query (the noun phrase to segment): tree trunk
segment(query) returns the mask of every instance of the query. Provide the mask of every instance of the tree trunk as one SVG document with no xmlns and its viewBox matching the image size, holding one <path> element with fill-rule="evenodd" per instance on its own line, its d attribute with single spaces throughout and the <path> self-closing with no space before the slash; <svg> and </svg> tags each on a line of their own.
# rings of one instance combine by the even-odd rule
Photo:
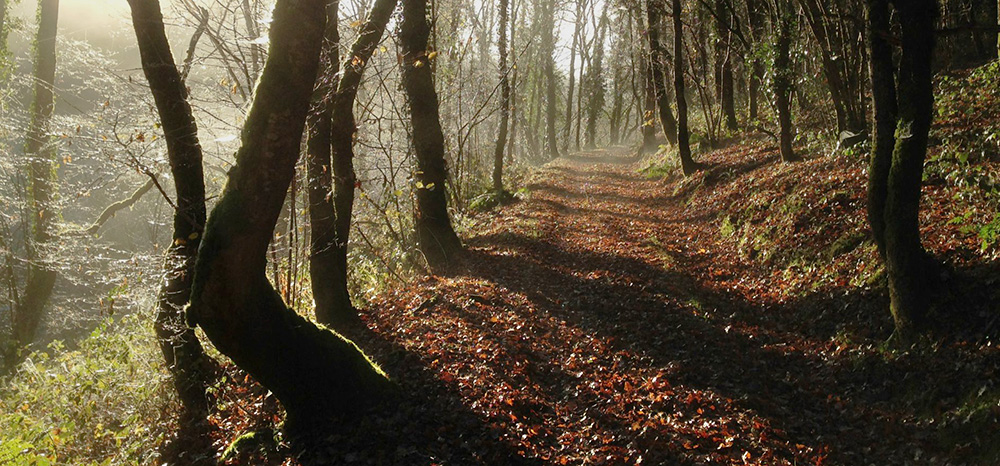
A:
<svg viewBox="0 0 1000 466">
<path fill-rule="evenodd" d="M 699 168 L 692 158 L 690 146 L 690 137 L 688 127 L 688 114 L 687 103 L 685 94 L 683 52 L 683 24 L 681 19 L 682 11 L 681 0 L 673 0 L 672 4 L 673 10 L 673 22 L 674 36 L 673 40 L 674 64 L 674 87 L 677 106 L 677 135 L 678 153 L 681 163 L 682 172 L 686 176 L 692 175 Z"/>
<path fill-rule="evenodd" d="M 764 73 L 763 65 L 756 51 L 751 51 L 752 55 L 748 83 L 748 95 L 749 103 L 748 116 L 751 121 L 755 121 L 759 118 L 758 111 L 760 89 L 763 81 Z M 762 34 L 763 22 L 762 18 L 761 7 L 756 0 L 747 0 L 746 4 L 749 24 L 750 39 L 752 44 L 758 44 L 762 39 Z"/>
<path fill-rule="evenodd" d="M 653 88 L 658 116 L 666 140 L 672 145 L 676 145 L 678 130 L 677 121 L 671 112 L 668 92 L 667 92 L 664 68 L 666 61 L 666 56 L 660 35 L 663 29 L 662 18 L 665 8 L 664 0 L 646 0 L 648 26 L 646 34 L 650 51 L 649 61 L 651 74 L 650 78 Z"/>
<path fill-rule="evenodd" d="M 600 19 L 595 41 L 593 63 L 588 74 L 589 78 L 590 95 L 588 101 L 588 110 L 585 137 L 585 149 L 596 149 L 596 125 L 598 117 L 605 104 L 605 92 L 603 74 L 604 45 L 608 20 L 607 11 L 608 4 L 605 4 L 605 9 Z"/>
<path fill-rule="evenodd" d="M 56 55 L 56 43 L 59 0 L 39 0 L 38 5 L 38 29 L 35 44 L 34 94 L 30 124 L 27 135 L 25 153 L 29 159 L 30 193 L 30 211 L 32 224 L 30 258 L 28 276 L 20 308 L 15 311 L 13 321 L 15 345 L 20 348 L 33 342 L 44 313 L 44 309 L 52 293 L 57 275 L 55 267 L 50 263 L 52 247 L 57 239 L 55 222 L 58 217 L 55 204 L 56 179 L 53 166 L 55 155 L 55 143 L 49 135 L 51 121 L 54 111 L 54 99 L 53 90 L 55 79 Z"/>
<path fill-rule="evenodd" d="M 717 0 L 715 4 L 716 22 L 717 33 L 719 38 L 716 47 L 716 53 L 719 58 L 720 97 L 722 109 L 726 119 L 727 129 L 734 131 L 738 129 L 735 106 L 734 79 L 732 67 L 731 44 L 732 13 L 725 2 L 721 0 Z"/>
<path fill-rule="evenodd" d="M 895 133 L 898 112 L 892 47 L 889 42 L 890 34 L 890 16 L 888 0 L 867 0 L 867 16 L 869 43 L 870 71 L 873 91 L 874 120 L 873 149 L 870 160 L 867 198 L 868 218 L 876 244 L 883 260 L 885 260 L 885 205 L 888 193 L 888 182 L 889 172 L 892 165 L 892 154 L 895 143 Z"/>
<path fill-rule="evenodd" d="M 342 331 L 359 323 L 358 315 L 351 302 L 347 281 L 347 266 L 346 253 L 350 223 L 351 211 L 341 212 L 336 208 L 338 195 L 345 196 L 344 192 L 334 190 L 333 135 L 333 102 L 338 84 L 340 68 L 338 18 L 339 0 L 332 0 L 327 5 L 327 21 L 321 60 L 321 69 L 314 91 L 312 108 L 307 119 L 308 132 L 307 147 L 308 196 L 311 230 L 310 255 L 310 275 L 315 305 L 315 314 L 318 322 Z M 344 214 L 343 221 L 347 226 L 343 236 L 338 226 L 342 219 L 340 214 Z M 354 186 L 352 182 L 347 193 L 352 206 Z"/>
<path fill-rule="evenodd" d="M 555 71 L 555 20 L 554 15 L 555 1 L 546 1 L 543 7 L 543 16 L 542 21 L 546 30 L 543 34 L 541 56 L 544 61 L 544 73 L 546 84 L 546 149 L 550 160 L 559 156 L 556 134 L 556 91 L 557 85 Z"/>
<path fill-rule="evenodd" d="M 158 296 L 158 309 L 155 326 L 159 344 L 183 405 L 191 416 L 202 417 L 208 412 L 205 392 L 214 364 L 204 352 L 193 329 L 185 321 L 183 308 L 189 301 L 196 257 L 206 219 L 205 192 L 203 172 L 203 154 L 197 134 L 197 126 L 187 98 L 187 90 L 174 61 L 166 35 L 159 0 L 129 0 L 144 73 L 149 83 L 161 122 L 177 198 L 173 224 L 173 241 L 167 251 L 164 263 L 164 277 Z"/>
<path fill-rule="evenodd" d="M 286 429 L 294 431 L 327 423 L 335 416 L 356 413 L 383 397 L 390 385 L 386 378 L 353 343 L 330 331 L 319 328 L 287 308 L 266 277 L 266 252 L 294 172 L 305 121 L 318 69 L 325 24 L 326 0 L 293 1 L 277 0 L 270 32 L 270 50 L 242 134 L 242 144 L 219 203 L 211 213 L 198 257 L 189 315 L 191 322 L 201 325 L 215 346 L 275 395 L 287 411 Z"/>
<path fill-rule="evenodd" d="M 586 22 L 582 18 L 586 0 L 578 0 L 577 4 L 573 35 L 570 50 L 570 59 L 568 75 L 568 89 L 564 127 L 565 139 L 562 151 L 568 153 L 570 145 L 573 116 L 573 105 L 576 80 L 576 58 L 582 25 Z"/>
<path fill-rule="evenodd" d="M 644 78 L 644 99 L 643 111 L 640 116 L 642 122 L 641 126 L 642 142 L 639 151 L 639 155 L 656 153 L 658 149 L 658 145 L 656 139 L 656 131 L 654 122 L 657 118 L 656 112 L 657 108 L 656 102 L 655 79 L 652 67 L 648 56 L 642 63 Z"/>
<path fill-rule="evenodd" d="M 509 0 L 499 0 L 499 22 L 498 41 L 499 63 L 499 74 L 501 95 L 500 106 L 500 120 L 494 152 L 494 164 L 492 176 L 493 190 L 499 193 L 503 192 L 503 170 L 505 151 L 508 135 L 508 127 L 510 118 L 511 94 L 511 88 L 508 78 L 508 69 L 507 62 L 508 50 L 507 31 Z"/>
<path fill-rule="evenodd" d="M 403 64 L 402 75 L 404 88 L 409 100 L 411 117 L 413 145 L 417 161 L 415 225 L 420 248 L 432 268 L 444 267 L 463 250 L 461 242 L 454 231 L 448 214 L 446 190 L 447 170 L 444 155 L 444 139 L 440 122 L 438 102 L 428 55 L 427 42 L 430 29 L 427 17 L 427 0 L 403 0 L 403 17 L 400 27 L 399 35 Z M 548 149 L 555 150 L 554 144 Z M 554 113 L 554 106 L 549 109 Z"/>
<path fill-rule="evenodd" d="M 790 162 L 799 160 L 792 147 L 793 133 L 791 112 L 792 72 L 790 56 L 792 17 L 787 4 L 783 4 L 783 8 L 778 11 L 777 39 L 774 66 L 774 85 L 775 101 L 778 113 L 779 127 L 780 156 L 783 161 Z"/>
<path fill-rule="evenodd" d="M 902 30 L 902 51 L 899 63 L 898 88 L 898 120 L 895 145 L 888 177 L 888 187 L 885 211 L 885 244 L 891 308 L 897 331 L 905 339 L 910 331 L 921 326 L 928 307 L 927 291 L 930 275 L 927 268 L 929 259 L 920 242 L 919 213 L 923 168 L 928 142 L 928 136 L 933 118 L 933 76 L 932 63 L 937 6 L 935 0 L 914 0 L 896 5 Z"/>
</svg>

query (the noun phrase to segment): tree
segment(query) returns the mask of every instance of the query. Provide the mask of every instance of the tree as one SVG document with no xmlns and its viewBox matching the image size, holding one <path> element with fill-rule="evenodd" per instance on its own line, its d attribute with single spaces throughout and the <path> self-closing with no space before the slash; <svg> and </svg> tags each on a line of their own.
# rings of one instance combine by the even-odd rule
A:
<svg viewBox="0 0 1000 466">
<path fill-rule="evenodd" d="M 912 0 L 908 2 L 892 2 L 898 16 L 901 34 L 898 68 L 893 63 L 889 2 L 885 0 L 868 0 L 867 7 L 870 47 L 870 63 L 875 111 L 875 142 L 871 159 L 869 189 L 869 220 L 881 254 L 886 264 L 892 313 L 898 338 L 905 342 L 923 325 L 928 307 L 928 290 L 933 278 L 931 260 L 921 244 L 919 228 L 919 210 L 924 162 L 933 115 L 933 73 L 932 62 L 935 40 L 933 33 L 937 16 L 937 3 L 933 0 Z"/>
<path fill-rule="evenodd" d="M 603 69 L 604 50 L 608 23 L 607 10 L 610 4 L 605 4 L 599 23 L 594 43 L 593 62 L 588 72 L 589 96 L 587 110 L 587 120 L 585 136 L 585 148 L 590 149 L 596 148 L 596 125 L 599 114 L 605 107 L 605 87 Z"/>
<path fill-rule="evenodd" d="M 555 0 L 543 0 L 541 5 L 542 13 L 541 23 L 544 28 L 540 53 L 540 57 L 543 62 L 543 68 L 546 86 L 546 111 L 545 130 L 546 138 L 545 143 L 547 155 L 554 160 L 559 154 L 557 145 L 556 128 L 556 94 L 557 84 L 555 70 L 555 42 L 556 38 L 555 17 Z"/>
<path fill-rule="evenodd" d="M 14 339 L 16 347 L 22 347 L 34 341 L 46 305 L 54 289 L 57 271 L 51 261 L 51 255 L 57 236 L 55 223 L 58 217 L 56 202 L 56 182 L 54 166 L 56 142 L 48 135 L 54 111 L 54 91 L 56 60 L 56 46 L 59 0 L 39 0 L 38 5 L 38 29 L 35 44 L 35 59 L 32 110 L 25 148 L 25 153 L 28 158 L 30 186 L 30 208 L 32 227 L 29 255 L 29 268 L 23 298 L 14 314 Z"/>
<path fill-rule="evenodd" d="M 660 37 L 663 26 L 661 19 L 666 6 L 665 0 L 647 0 L 646 4 L 648 25 L 646 34 L 650 51 L 649 61 L 650 73 L 649 79 L 652 84 L 658 116 L 664 135 L 669 143 L 673 145 L 677 145 L 678 125 L 671 111 L 669 97 L 666 87 L 666 82 L 664 69 L 666 61 L 666 55 Z"/>
<path fill-rule="evenodd" d="M 498 193 L 504 192 L 502 177 L 506 144 L 508 137 L 508 127 L 510 118 L 511 96 L 511 88 L 508 76 L 508 50 L 507 27 L 509 19 L 509 0 L 500 0 L 499 4 L 498 35 L 499 73 L 501 95 L 500 100 L 500 118 L 494 152 L 494 165 L 492 175 L 493 190 Z"/>
<path fill-rule="evenodd" d="M 723 0 L 715 0 L 715 21 L 717 37 L 715 50 L 717 64 L 719 71 L 717 75 L 720 81 L 718 84 L 723 112 L 726 118 L 726 124 L 729 131 L 738 129 L 735 106 L 735 96 L 732 57 L 733 49 L 731 45 L 733 24 L 732 20 L 733 12 L 729 1 Z"/>
<path fill-rule="evenodd" d="M 280 0 L 275 4 L 270 33 L 270 49 L 242 132 L 241 145 L 220 199 L 209 217 L 197 261 L 188 320 L 202 327 L 215 346 L 275 395 L 287 411 L 286 428 L 296 432 L 328 422 L 333 417 L 357 413 L 383 397 L 391 385 L 383 373 L 350 341 L 333 332 L 314 325 L 287 307 L 266 277 L 266 253 L 294 173 L 302 135 L 319 66 L 324 34 L 327 2 L 323 0 L 294 1 Z"/>
<path fill-rule="evenodd" d="M 310 182 L 317 184 L 310 186 L 310 200 L 314 233 L 311 245 L 310 268 L 318 321 L 337 328 L 358 323 L 357 313 L 351 303 L 347 285 L 347 253 L 357 178 L 354 169 L 354 140 L 357 129 L 354 111 L 354 105 L 364 71 L 383 35 L 398 0 L 378 0 L 373 6 L 342 66 L 335 65 L 338 58 L 336 52 L 329 52 L 326 61 L 329 67 L 318 81 L 317 92 L 328 102 L 311 112 L 310 137 Z M 326 42 L 330 46 L 339 40 L 328 24 Z M 339 80 L 333 77 L 339 73 Z"/>
<path fill-rule="evenodd" d="M 775 52 L 773 86 L 779 122 L 779 142 L 781 159 L 786 162 L 791 162 L 799 160 L 792 147 L 793 137 L 791 110 L 791 95 L 793 84 L 792 70 L 790 52 L 792 38 L 793 16 L 790 6 L 786 3 L 780 3 L 776 12 L 777 40 Z"/>
<path fill-rule="evenodd" d="M 403 15 L 399 35 L 403 63 L 402 74 L 403 86 L 409 101 L 412 130 L 412 141 L 417 161 L 415 225 L 419 247 L 432 268 L 444 266 L 464 249 L 452 226 L 447 207 L 446 185 L 447 169 L 444 154 L 444 136 L 441 128 L 437 96 L 434 86 L 431 66 L 429 62 L 433 57 L 428 49 L 428 40 L 430 28 L 426 15 L 427 5 L 426 0 L 403 0 Z"/>
<path fill-rule="evenodd" d="M 133 24 L 138 42 L 143 70 L 153 95 L 162 126 L 176 194 L 172 241 L 166 253 L 164 261 L 164 275 L 157 301 L 156 331 L 159 343 L 183 405 L 190 415 L 203 418 L 208 409 L 205 398 L 207 375 L 213 364 L 205 354 L 192 327 L 185 322 L 183 308 L 189 301 L 196 257 L 206 218 L 205 191 L 203 171 L 203 156 L 196 123 L 187 98 L 186 86 L 175 64 L 165 32 L 159 0 L 129 0 Z"/>
<path fill-rule="evenodd" d="M 568 93 L 567 97 L 564 129 L 565 139 L 563 147 L 563 152 L 568 152 L 571 138 L 571 130 L 573 118 L 573 106 L 576 74 L 575 69 L 578 45 L 582 41 L 580 37 L 584 22 L 584 10 L 588 3 L 588 0 L 578 0 L 576 6 L 574 21 L 574 30 L 572 36 L 572 42 L 570 48 L 570 59 L 568 75 Z"/>
<path fill-rule="evenodd" d="M 684 57 L 682 11 L 681 0 L 672 0 L 673 14 L 673 43 L 674 83 L 675 97 L 677 104 L 677 137 L 678 153 L 683 174 L 688 177 L 700 168 L 692 158 L 690 146 L 690 136 L 688 128 L 688 115 L 687 102 L 685 94 L 683 57 Z"/>
</svg>

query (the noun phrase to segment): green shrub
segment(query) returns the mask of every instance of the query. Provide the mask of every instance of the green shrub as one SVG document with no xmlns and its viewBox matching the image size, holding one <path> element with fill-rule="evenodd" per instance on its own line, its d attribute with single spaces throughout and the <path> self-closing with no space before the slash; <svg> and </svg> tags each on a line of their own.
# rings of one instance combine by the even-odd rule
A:
<svg viewBox="0 0 1000 466">
<path fill-rule="evenodd" d="M 82 465 L 148 464 L 155 461 L 157 448 L 169 430 L 169 413 L 177 410 L 150 323 L 152 317 L 139 314 L 127 316 L 117 321 L 108 319 L 83 340 L 76 349 L 67 349 L 60 341 L 50 344 L 47 351 L 32 353 L 0 390 L 0 464 L 23 465 L 71 464 Z"/>
</svg>

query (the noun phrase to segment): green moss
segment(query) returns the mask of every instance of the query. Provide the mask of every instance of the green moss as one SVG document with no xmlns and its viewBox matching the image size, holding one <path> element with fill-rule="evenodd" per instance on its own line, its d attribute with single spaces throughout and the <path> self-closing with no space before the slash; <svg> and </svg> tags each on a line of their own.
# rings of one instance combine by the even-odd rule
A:
<svg viewBox="0 0 1000 466">
<path fill-rule="evenodd" d="M 515 199 L 511 193 L 505 190 L 500 191 L 490 191 L 475 197 L 470 202 L 469 209 L 475 212 L 485 212 L 490 211 L 500 206 L 508 204 Z"/>
<path fill-rule="evenodd" d="M 242 455 L 248 455 L 256 452 L 265 453 L 272 452 L 277 453 L 277 448 L 278 442 L 276 438 L 277 434 L 275 431 L 265 430 L 255 431 L 242 434 L 230 443 L 224 451 L 220 459 L 225 462 L 231 461 Z"/>
<path fill-rule="evenodd" d="M 850 252 L 854 250 L 862 244 L 867 237 L 864 233 L 857 231 L 848 231 L 842 235 L 827 248 L 825 255 L 830 258 L 834 258 Z"/>
</svg>

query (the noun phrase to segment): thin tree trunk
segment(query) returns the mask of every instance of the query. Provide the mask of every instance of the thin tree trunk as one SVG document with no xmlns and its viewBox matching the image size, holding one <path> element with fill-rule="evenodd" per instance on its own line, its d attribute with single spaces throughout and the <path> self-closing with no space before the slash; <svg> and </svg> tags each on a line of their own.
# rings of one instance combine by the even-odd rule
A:
<svg viewBox="0 0 1000 466">
<path fill-rule="evenodd" d="M 287 411 L 286 430 L 299 431 L 328 423 L 334 417 L 357 413 L 382 397 L 390 387 L 388 380 L 353 343 L 328 330 L 320 329 L 288 308 L 266 278 L 266 252 L 294 173 L 305 122 L 317 74 L 324 33 L 326 0 L 277 0 L 270 31 L 270 50 L 242 134 L 242 144 L 222 195 L 207 224 L 196 267 L 189 319 L 201 326 L 217 348 L 274 394 Z"/>
<path fill-rule="evenodd" d="M 143 69 L 155 101 L 163 130 L 177 197 L 173 225 L 173 240 L 164 260 L 164 277 L 158 296 L 158 309 L 155 326 L 159 344 L 183 406 L 192 417 L 204 417 L 208 410 L 205 393 L 214 364 L 204 352 L 193 329 L 185 321 L 183 308 L 189 301 L 196 257 L 206 219 L 205 193 L 202 150 L 198 139 L 196 122 L 187 99 L 187 90 L 174 61 L 165 32 L 159 0 L 128 0 L 132 13 L 132 21 L 139 47 Z"/>
<path fill-rule="evenodd" d="M 677 145 L 677 122 L 670 108 L 670 100 L 666 85 L 665 69 L 666 57 L 661 38 L 661 33 L 663 29 L 662 19 L 665 8 L 665 0 L 646 0 L 648 26 L 646 34 L 650 51 L 650 56 L 649 60 L 651 72 L 650 79 L 652 83 L 658 111 L 658 115 L 665 138 L 672 145 Z"/>
<path fill-rule="evenodd" d="M 720 81 L 719 85 L 721 106 L 726 119 L 727 129 L 735 131 L 738 127 L 735 106 L 734 80 L 732 67 L 731 44 L 732 13 L 723 0 L 717 0 L 715 4 L 716 25 L 718 37 L 716 53 L 719 58 L 719 75 Z"/>
<path fill-rule="evenodd" d="M 656 78 L 650 60 L 647 55 L 642 61 L 642 65 L 644 78 L 644 99 L 643 112 L 641 115 L 641 122 L 642 141 L 639 151 L 639 155 L 656 153 L 658 149 L 658 145 L 655 137 L 656 131 L 654 122 L 657 118 L 656 112 L 657 108 L 657 99 L 655 87 Z"/>
<path fill-rule="evenodd" d="M 889 171 L 892 165 L 892 153 L 895 146 L 895 133 L 898 111 L 892 48 L 888 40 L 890 36 L 890 16 L 888 0 L 867 0 L 867 17 L 869 41 L 870 70 L 873 90 L 872 95 L 874 111 L 874 145 L 870 160 L 867 198 L 868 218 L 878 250 L 885 261 L 885 205 L 888 194 L 888 183 Z"/>
<path fill-rule="evenodd" d="M 584 23 L 582 16 L 586 0 L 578 0 L 574 25 L 574 29 L 570 51 L 570 59 L 568 75 L 568 90 L 566 108 L 564 129 L 565 139 L 562 151 L 568 153 L 571 137 L 571 133 L 573 117 L 573 105 L 576 80 L 575 72 L 576 58 L 581 29 Z"/>
<path fill-rule="evenodd" d="M 53 166 L 55 155 L 55 143 L 49 135 L 51 121 L 54 111 L 54 101 L 53 86 L 55 81 L 57 25 L 59 0 L 39 0 L 38 5 L 39 22 L 35 45 L 34 93 L 30 125 L 27 134 L 25 152 L 29 160 L 31 220 L 33 224 L 30 243 L 28 276 L 20 308 L 15 311 L 13 321 L 15 345 L 20 349 L 34 341 L 57 277 L 57 271 L 50 262 L 51 252 L 47 250 L 53 246 L 57 238 L 55 224 L 58 215 L 55 204 L 56 181 Z"/>
<path fill-rule="evenodd" d="M 793 134 L 791 110 L 792 72 L 790 55 L 791 37 L 791 26 L 792 18 L 786 3 L 777 13 L 777 38 L 775 58 L 773 83 L 779 123 L 779 141 L 781 159 L 786 162 L 790 162 L 799 160 L 798 156 L 794 153 L 792 144 L 793 140 Z"/>
<path fill-rule="evenodd" d="M 687 103 L 685 94 L 683 54 L 683 29 L 681 0 L 673 0 L 673 20 L 674 36 L 673 40 L 674 50 L 674 87 L 677 106 L 677 135 L 678 153 L 681 163 L 682 172 L 686 176 L 690 176 L 699 168 L 697 163 L 693 160 L 690 147 L 690 137 L 688 127 L 688 114 Z"/>
<path fill-rule="evenodd" d="M 420 249 L 433 269 L 445 266 L 464 249 L 452 226 L 447 208 L 446 186 L 447 172 L 444 154 L 444 139 L 440 123 L 439 107 L 428 56 L 427 43 L 430 28 L 427 16 L 427 0 L 403 0 L 403 16 L 399 34 L 403 64 L 402 72 L 403 86 L 408 97 L 411 116 L 413 146 L 417 160 L 415 226 Z M 553 144 L 549 150 L 556 149 Z"/>
<path fill-rule="evenodd" d="M 546 134 L 546 150 L 550 160 L 559 156 L 557 144 L 556 129 L 556 84 L 554 49 L 555 41 L 555 20 L 554 15 L 555 1 L 547 1 L 543 7 L 543 16 L 542 21 L 546 29 L 543 33 L 541 57 L 544 62 L 544 73 L 546 84 L 546 118 L 545 122 Z"/>
<path fill-rule="evenodd" d="M 749 103 L 748 116 L 751 121 L 756 121 L 759 117 L 758 110 L 760 89 L 763 81 L 764 71 L 761 61 L 757 53 L 753 53 L 748 82 L 748 94 Z M 746 1 L 751 43 L 756 44 L 763 39 L 761 31 L 763 27 L 762 12 L 759 10 L 763 7 L 755 0 L 748 0 Z"/>
<path fill-rule="evenodd" d="M 508 54 L 507 28 L 508 18 L 509 0 L 499 0 L 499 22 L 498 41 L 499 63 L 499 75 L 501 92 L 500 109 L 500 120 L 494 152 L 494 164 L 492 176 L 493 188 L 497 193 L 503 192 L 503 170 L 505 151 L 508 135 L 508 127 L 510 118 L 511 96 L 511 88 L 508 78 L 507 58 Z"/>
<path fill-rule="evenodd" d="M 596 126 L 598 117 L 605 104 L 605 93 L 603 71 L 604 44 L 606 37 L 606 31 L 608 23 L 607 10 L 609 4 L 605 4 L 605 8 L 600 19 L 594 47 L 594 58 L 593 63 L 588 74 L 590 83 L 590 96 L 588 100 L 588 110 L 585 137 L 585 149 L 596 149 Z"/>
<path fill-rule="evenodd" d="M 339 0 L 332 0 L 327 3 L 327 21 L 321 60 L 321 68 L 314 91 L 312 108 L 307 119 L 308 134 L 307 141 L 307 156 L 308 196 L 311 230 L 310 253 L 310 274 L 317 322 L 342 330 L 359 322 L 357 313 L 352 304 L 347 284 L 347 271 L 346 254 L 341 258 L 341 252 L 346 252 L 346 238 L 339 237 L 337 225 L 339 219 L 333 199 L 332 130 L 333 100 L 339 80 L 339 39 L 338 22 Z"/>
</svg>

